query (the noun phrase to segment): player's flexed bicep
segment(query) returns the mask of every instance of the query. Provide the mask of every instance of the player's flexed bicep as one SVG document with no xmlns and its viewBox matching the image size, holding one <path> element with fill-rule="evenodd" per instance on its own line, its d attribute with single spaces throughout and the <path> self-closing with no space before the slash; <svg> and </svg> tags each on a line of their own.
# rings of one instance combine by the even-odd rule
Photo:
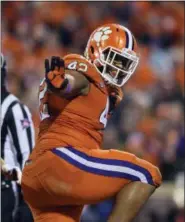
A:
<svg viewBox="0 0 185 222">
<path fill-rule="evenodd" d="M 47 85 L 48 89 L 59 96 L 61 96 L 65 98 L 71 98 L 80 95 L 84 95 L 88 93 L 89 87 L 89 82 L 87 78 L 82 74 L 79 72 L 82 70 L 69 70 L 65 69 L 65 67 L 64 60 L 59 57 L 52 57 L 51 61 L 50 63 L 48 59 L 45 60 L 46 80 Z"/>
</svg>

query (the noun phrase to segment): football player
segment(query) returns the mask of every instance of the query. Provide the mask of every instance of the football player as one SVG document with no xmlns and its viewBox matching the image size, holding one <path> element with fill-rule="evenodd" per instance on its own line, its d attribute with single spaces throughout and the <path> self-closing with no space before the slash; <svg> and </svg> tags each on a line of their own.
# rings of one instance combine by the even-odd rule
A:
<svg viewBox="0 0 185 222">
<path fill-rule="evenodd" d="M 133 74 L 139 62 L 138 47 L 135 39 L 132 33 L 126 27 L 116 24 L 109 24 L 98 28 L 91 34 L 85 51 L 85 55 L 70 54 L 62 58 L 54 57 L 45 60 L 45 77 L 40 86 L 39 102 L 40 116 L 41 120 L 39 136 L 35 147 L 23 171 L 22 184 L 25 199 L 28 203 L 31 209 L 36 222 L 42 221 L 49 222 L 75 222 L 80 220 L 80 216 L 84 205 L 89 204 L 96 203 L 116 195 L 116 202 L 108 222 L 130 222 L 136 215 L 142 206 L 161 183 L 161 175 L 158 169 L 150 163 L 138 158 L 132 154 L 115 150 L 100 150 L 103 137 L 103 130 L 105 129 L 108 119 L 121 100 L 123 96 L 121 88 L 129 79 Z"/>
</svg>

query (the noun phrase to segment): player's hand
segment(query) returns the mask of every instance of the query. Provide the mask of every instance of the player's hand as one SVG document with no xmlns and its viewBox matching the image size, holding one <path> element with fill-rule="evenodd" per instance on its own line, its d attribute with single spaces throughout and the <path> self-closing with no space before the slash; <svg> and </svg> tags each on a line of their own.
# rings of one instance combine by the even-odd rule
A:
<svg viewBox="0 0 185 222">
<path fill-rule="evenodd" d="M 62 85 L 64 81 L 65 67 L 64 60 L 59 57 L 56 57 L 52 56 L 50 63 L 48 59 L 45 60 L 45 73 L 46 81 L 50 89 L 61 89 Z"/>
</svg>

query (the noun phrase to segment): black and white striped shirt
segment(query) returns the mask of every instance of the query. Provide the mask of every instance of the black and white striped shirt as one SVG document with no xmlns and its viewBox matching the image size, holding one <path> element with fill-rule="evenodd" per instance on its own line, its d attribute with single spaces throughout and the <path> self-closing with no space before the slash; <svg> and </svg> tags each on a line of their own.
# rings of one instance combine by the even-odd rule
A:
<svg viewBox="0 0 185 222">
<path fill-rule="evenodd" d="M 1 95 L 1 156 L 5 161 L 5 163 L 11 166 L 17 166 L 22 170 L 24 166 L 25 162 L 28 158 L 34 146 L 35 142 L 34 126 L 33 125 L 31 114 L 28 108 L 19 101 L 17 97 L 7 92 L 3 92 Z"/>
</svg>

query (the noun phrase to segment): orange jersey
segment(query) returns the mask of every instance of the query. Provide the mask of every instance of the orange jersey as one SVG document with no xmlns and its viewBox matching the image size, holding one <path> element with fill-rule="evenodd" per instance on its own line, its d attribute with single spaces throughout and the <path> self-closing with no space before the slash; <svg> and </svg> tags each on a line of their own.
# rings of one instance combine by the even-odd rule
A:
<svg viewBox="0 0 185 222">
<path fill-rule="evenodd" d="M 79 148 L 96 149 L 100 148 L 103 134 L 102 132 L 106 125 L 110 105 L 109 98 L 109 90 L 106 86 L 101 76 L 92 64 L 82 56 L 74 54 L 71 54 L 64 57 L 66 71 L 68 69 L 74 69 L 81 72 L 89 79 L 90 85 L 90 89 L 88 95 L 84 96 L 78 96 L 71 100 L 67 100 L 56 95 L 47 90 L 47 86 L 44 79 L 40 86 L 40 93 L 39 97 L 40 101 L 40 118 L 41 116 L 40 130 L 35 151 L 41 153 L 46 150 L 54 148 L 68 145 Z"/>
<path fill-rule="evenodd" d="M 89 79 L 90 85 L 90 90 L 87 96 L 79 96 L 71 100 L 69 100 L 60 97 L 52 93 L 47 90 L 47 86 L 45 80 L 43 80 L 40 86 L 40 94 L 39 96 L 40 106 L 39 105 L 41 121 L 40 126 L 40 130 L 37 142 L 36 148 L 39 153 L 52 148 L 57 147 L 68 145 L 76 147 L 85 147 L 89 149 L 98 149 L 102 141 L 102 131 L 106 125 L 109 106 L 108 92 L 106 87 L 102 78 L 93 65 L 88 62 L 85 58 L 79 55 L 71 54 L 64 57 L 65 65 L 65 69 L 73 69 L 77 70 L 81 72 Z"/>
</svg>

